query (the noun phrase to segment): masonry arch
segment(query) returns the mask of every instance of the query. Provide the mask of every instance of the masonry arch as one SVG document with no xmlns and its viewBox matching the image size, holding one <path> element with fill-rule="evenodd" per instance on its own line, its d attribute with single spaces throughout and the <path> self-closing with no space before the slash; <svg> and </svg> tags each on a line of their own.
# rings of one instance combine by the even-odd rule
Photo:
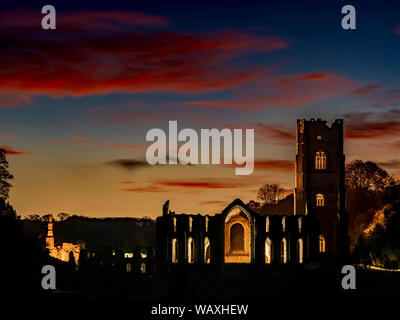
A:
<svg viewBox="0 0 400 320">
<path fill-rule="evenodd" d="M 225 263 L 250 263 L 253 259 L 254 254 L 253 251 L 253 244 L 254 242 L 253 237 L 254 233 L 253 228 L 253 219 L 249 212 L 240 206 L 234 206 L 226 216 L 224 229 L 225 239 Z"/>
</svg>

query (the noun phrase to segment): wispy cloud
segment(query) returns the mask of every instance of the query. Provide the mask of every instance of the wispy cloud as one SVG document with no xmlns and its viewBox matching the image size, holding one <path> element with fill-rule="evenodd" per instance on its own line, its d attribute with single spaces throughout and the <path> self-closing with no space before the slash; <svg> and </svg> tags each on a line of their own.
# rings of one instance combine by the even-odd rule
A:
<svg viewBox="0 0 400 320">
<path fill-rule="evenodd" d="M 6 151 L 7 153 L 7 155 L 24 155 L 31 154 L 31 152 L 27 152 L 16 150 L 13 148 L 12 148 L 5 146 L 0 146 L 0 149 L 2 149 Z"/>
<path fill-rule="evenodd" d="M 169 26 L 168 18 L 137 12 L 105 11 L 83 11 L 65 12 L 58 14 L 57 25 L 57 34 L 44 33 L 37 25 L 40 14 L 33 10 L 24 8 L 0 12 L 2 24 L 0 35 L 12 44 L 0 52 L 0 59 L 9 63 L 3 65 L 0 79 L 0 90 L 30 96 L 34 95 L 59 96 L 79 96 L 117 92 L 146 92 L 150 91 L 171 92 L 204 92 L 225 90 L 256 81 L 260 78 L 264 71 L 254 68 L 234 67 L 225 63 L 237 58 L 251 53 L 277 51 L 287 47 L 289 43 L 278 37 L 231 30 L 186 33 L 158 30 Z M 153 30 L 142 27 L 159 27 Z M 81 68 L 75 68 L 78 61 Z"/>
</svg>

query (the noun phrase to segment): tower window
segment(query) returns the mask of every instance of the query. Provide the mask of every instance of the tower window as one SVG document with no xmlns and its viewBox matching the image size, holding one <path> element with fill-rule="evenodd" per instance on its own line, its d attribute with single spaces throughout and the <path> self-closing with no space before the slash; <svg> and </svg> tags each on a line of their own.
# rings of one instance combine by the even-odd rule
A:
<svg viewBox="0 0 400 320">
<path fill-rule="evenodd" d="M 191 217 L 189 217 L 189 232 L 192 232 L 192 226 L 193 218 Z"/>
<path fill-rule="evenodd" d="M 322 253 L 326 251 L 326 243 L 325 238 L 321 235 L 319 235 L 319 252 Z"/>
<path fill-rule="evenodd" d="M 317 141 L 321 141 L 322 140 L 322 136 L 321 135 L 317 135 Z"/>
<path fill-rule="evenodd" d="M 302 231 L 302 217 L 299 217 L 298 220 L 298 232 L 301 233 Z"/>
<path fill-rule="evenodd" d="M 270 222 L 269 217 L 266 217 L 266 230 L 264 230 L 268 233 L 270 230 Z"/>
<path fill-rule="evenodd" d="M 319 170 L 323 170 L 326 169 L 327 159 L 326 153 L 323 151 L 317 151 L 315 157 L 315 169 Z"/>
<path fill-rule="evenodd" d="M 286 230 L 286 217 L 282 217 L 282 232 L 285 232 Z"/>
<path fill-rule="evenodd" d="M 325 206 L 325 200 L 324 195 L 319 193 L 319 194 L 316 195 L 316 205 L 317 207 L 321 207 Z"/>
<path fill-rule="evenodd" d="M 205 218 L 205 232 L 208 232 L 208 225 L 209 219 L 207 215 Z"/>
</svg>

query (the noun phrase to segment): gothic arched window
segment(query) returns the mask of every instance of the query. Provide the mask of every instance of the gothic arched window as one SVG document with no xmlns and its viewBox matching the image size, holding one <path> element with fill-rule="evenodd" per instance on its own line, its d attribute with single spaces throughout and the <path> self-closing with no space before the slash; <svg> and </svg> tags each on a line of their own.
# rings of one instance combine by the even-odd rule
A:
<svg viewBox="0 0 400 320">
<path fill-rule="evenodd" d="M 171 244 L 172 248 L 171 253 L 172 253 L 171 255 L 172 263 L 178 263 L 178 255 L 177 257 L 178 251 L 178 244 L 177 239 L 172 239 L 172 243 Z"/>
<path fill-rule="evenodd" d="M 268 237 L 267 236 L 265 243 L 265 262 L 266 264 L 270 264 L 271 263 L 272 255 L 272 243 L 270 238 Z"/>
<path fill-rule="evenodd" d="M 326 243 L 325 238 L 321 235 L 319 235 L 319 252 L 323 253 L 324 252 L 326 251 Z"/>
<path fill-rule="evenodd" d="M 317 151 L 315 157 L 315 169 L 319 170 L 323 170 L 326 169 L 327 159 L 326 153 L 323 151 Z"/>
<path fill-rule="evenodd" d="M 317 207 L 321 207 L 325 206 L 325 199 L 323 194 L 319 193 L 316 196 L 316 205 Z"/>
<path fill-rule="evenodd" d="M 204 263 L 209 264 L 210 262 L 210 242 L 208 237 L 205 237 L 204 242 Z"/>
<path fill-rule="evenodd" d="M 194 241 L 192 237 L 189 237 L 187 243 L 187 259 L 188 263 L 194 263 Z"/>
<path fill-rule="evenodd" d="M 281 242 L 281 262 L 285 264 L 286 262 L 287 264 L 287 242 L 286 238 L 283 238 Z"/>
<path fill-rule="evenodd" d="M 303 262 L 303 239 L 299 238 L 301 239 L 298 239 L 297 246 L 297 262 L 300 264 L 304 263 Z"/>
</svg>

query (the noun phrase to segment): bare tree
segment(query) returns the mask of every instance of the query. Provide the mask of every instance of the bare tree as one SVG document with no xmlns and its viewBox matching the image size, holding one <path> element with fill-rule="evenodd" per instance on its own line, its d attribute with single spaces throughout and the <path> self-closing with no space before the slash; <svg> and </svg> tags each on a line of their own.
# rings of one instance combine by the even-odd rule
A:
<svg viewBox="0 0 400 320">
<path fill-rule="evenodd" d="M 263 205 L 274 204 L 278 203 L 278 201 L 282 200 L 284 197 L 284 189 L 282 188 L 277 184 L 265 184 L 265 185 L 261 187 L 258 191 L 257 195 L 257 199 L 261 201 Z"/>
</svg>

